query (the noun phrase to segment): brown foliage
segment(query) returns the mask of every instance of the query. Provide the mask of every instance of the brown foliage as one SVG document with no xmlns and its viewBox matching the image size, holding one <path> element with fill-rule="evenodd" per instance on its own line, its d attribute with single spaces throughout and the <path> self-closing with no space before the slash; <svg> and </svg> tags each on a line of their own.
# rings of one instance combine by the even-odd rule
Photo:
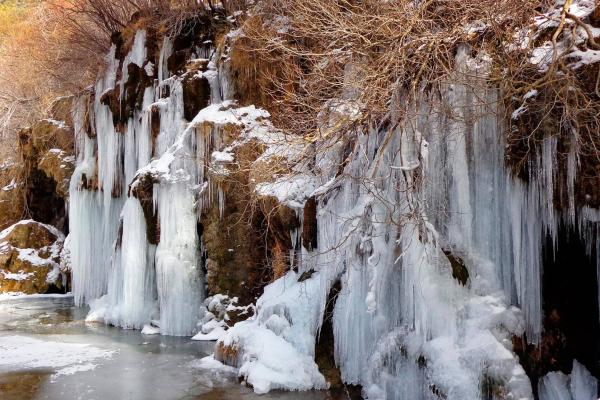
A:
<svg viewBox="0 0 600 400">
<path fill-rule="evenodd" d="M 496 83 L 504 92 L 507 111 L 511 111 L 520 106 L 527 107 L 521 117 L 515 120 L 508 119 L 512 125 L 508 139 L 509 153 L 514 170 L 526 178 L 528 171 L 528 162 L 544 138 L 551 136 L 558 138 L 559 164 L 558 171 L 566 171 L 566 155 L 573 149 L 577 155 L 579 167 L 583 170 L 580 179 L 591 178 L 596 183 L 600 170 L 600 79 L 600 68 L 593 64 L 573 68 L 574 59 L 569 55 L 575 50 L 600 50 L 600 45 L 596 42 L 589 28 L 595 21 L 585 22 L 568 11 L 572 1 L 568 0 L 564 4 L 557 20 L 558 26 L 551 26 L 540 32 L 534 38 L 533 46 L 539 46 L 545 41 L 552 43 L 551 58 L 545 70 L 526 62 L 526 58 L 510 58 L 512 62 L 505 65 L 506 71 L 503 75 L 498 74 Z M 584 32 L 585 40 L 580 44 L 576 38 L 578 29 Z M 536 93 L 536 95 L 524 100 L 526 93 Z M 584 193 L 596 192 L 591 188 L 585 188 Z"/>
<path fill-rule="evenodd" d="M 245 82 L 256 81 L 255 92 L 268 94 L 267 104 L 277 122 L 292 132 L 304 135 L 313 135 L 319 125 L 316 118 L 331 99 L 341 98 L 352 101 L 354 107 L 361 110 L 362 120 L 381 119 L 390 113 L 402 113 L 406 104 L 424 89 L 429 89 L 446 79 L 453 69 L 453 59 L 457 46 L 462 43 L 470 43 L 475 51 L 484 50 L 494 53 L 502 52 L 502 43 L 509 42 L 517 30 L 529 23 L 530 19 L 543 4 L 543 0 L 506 0 L 460 1 L 431 0 L 418 2 L 407 0 L 380 1 L 376 0 L 355 1 L 351 0 L 324 1 L 316 0 L 266 0 L 255 8 L 243 25 L 243 35 L 233 44 L 232 67 L 238 75 L 246 77 Z M 484 27 L 484 34 L 474 34 L 468 28 Z M 400 93 L 404 93 L 402 101 L 391 102 Z"/>
<path fill-rule="evenodd" d="M 571 53 L 575 50 L 600 50 L 591 28 L 600 26 L 599 10 L 583 20 L 569 12 L 570 0 L 550 14 L 555 23 L 540 28 L 533 23 L 535 17 L 557 6 L 548 0 L 468 0 L 464 1 L 434 0 L 393 0 L 384 2 L 377 0 L 264 0 L 251 10 L 231 45 L 231 68 L 237 79 L 237 90 L 244 102 L 259 104 L 270 111 L 277 126 L 310 141 L 333 135 L 339 136 L 364 123 L 395 124 L 403 120 L 403 115 L 415 109 L 414 101 L 424 93 L 434 93 L 444 84 L 462 79 L 467 86 L 486 85 L 500 89 L 500 103 L 484 107 L 481 112 L 505 111 L 504 120 L 508 128 L 508 161 L 514 172 L 527 180 L 529 163 L 539 151 L 540 141 L 549 136 L 558 137 L 558 171 L 566 171 L 567 154 L 575 149 L 580 174 L 578 184 L 584 193 L 595 193 L 600 169 L 600 69 L 596 63 L 574 69 Z M 455 56 L 458 46 L 468 44 L 473 52 L 490 61 L 491 74 L 485 78 L 458 74 L 455 70 Z M 550 43 L 550 62 L 546 70 L 530 62 L 532 49 Z M 520 118 L 512 120 L 511 113 L 525 103 L 527 108 Z M 340 106 L 355 113 L 354 118 L 339 114 Z M 594 195 L 593 204 L 600 203 L 600 195 Z M 537 95 L 526 98 L 533 90 Z"/>
<path fill-rule="evenodd" d="M 14 150 L 16 128 L 27 125 L 45 115 L 55 97 L 77 93 L 93 83 L 99 70 L 104 66 L 104 56 L 109 48 L 113 34 L 125 31 L 135 17 L 135 27 L 159 29 L 166 34 L 176 35 L 193 24 L 194 19 L 200 19 L 206 9 L 222 7 L 232 13 L 240 7 L 241 2 L 230 2 L 182 0 L 58 0 L 12 2 L 9 14 L 0 5 L 0 23 L 4 23 L 0 31 L 0 133 L 5 139 L 2 146 L 5 153 Z"/>
</svg>

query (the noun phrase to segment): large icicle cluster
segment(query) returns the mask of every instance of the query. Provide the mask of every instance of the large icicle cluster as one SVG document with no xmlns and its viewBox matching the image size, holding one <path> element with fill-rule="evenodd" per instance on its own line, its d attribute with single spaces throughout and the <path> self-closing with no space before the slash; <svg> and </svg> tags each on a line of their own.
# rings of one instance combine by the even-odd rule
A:
<svg viewBox="0 0 600 400">
<path fill-rule="evenodd" d="M 148 59 L 145 30 L 137 31 L 131 50 L 122 61 L 115 58 L 116 50 L 114 46 L 107 58 L 108 66 L 105 74 L 96 84 L 91 108 L 83 96 L 74 110 L 77 138 L 77 167 L 71 181 L 70 228 L 70 262 L 73 267 L 73 285 L 77 304 L 90 304 L 89 321 L 99 321 L 127 328 L 155 332 L 158 325 L 163 335 L 191 335 L 196 333 L 204 312 L 205 283 L 202 271 L 202 245 L 198 227 L 203 210 L 218 202 L 222 217 L 225 195 L 220 184 L 210 179 L 232 161 L 231 149 L 223 148 L 239 135 L 238 143 L 259 139 L 267 144 L 282 138 L 268 122 L 269 114 L 254 107 L 239 107 L 233 101 L 225 64 L 217 62 L 219 55 L 208 41 L 196 49 L 189 65 L 201 65 L 201 71 L 194 67 L 182 75 L 170 75 L 167 62 L 173 51 L 173 43 L 168 37 L 163 40 L 154 84 L 145 88 L 142 102 L 124 126 L 116 129 L 113 112 L 104 99 L 117 88 L 120 103 L 127 98 L 127 81 L 131 63 L 153 78 L 154 67 Z M 206 80 L 210 89 L 208 103 L 189 123 L 185 118 L 184 81 L 187 75 Z"/>
<path fill-rule="evenodd" d="M 489 63 L 485 58 L 472 59 L 466 46 L 457 53 L 455 81 L 440 88 L 440 95 L 425 95 L 396 129 L 374 127 L 368 132 L 355 132 L 320 143 L 314 163 L 302 163 L 292 175 L 256 187 L 259 195 L 272 196 L 301 214 L 306 199 L 317 198 L 318 248 L 310 252 L 300 245 L 295 248 L 302 253 L 299 272 L 318 271 L 309 279 L 299 283 L 293 273 L 270 286 L 257 304 L 256 318 L 234 326 L 218 345 L 237 349 L 240 372 L 251 384 L 267 371 L 284 373 L 281 361 L 293 353 L 256 351 L 255 336 L 274 336 L 291 344 L 299 359 L 312 353 L 300 338 L 318 334 L 320 325 L 305 319 L 307 309 L 318 310 L 316 318 L 321 321 L 332 285 L 342 282 L 333 315 L 336 361 L 345 382 L 363 385 L 365 395 L 374 399 L 424 399 L 441 397 L 465 400 L 483 398 L 485 390 L 502 390 L 508 398 L 522 399 L 533 398 L 530 382 L 512 349 L 511 336 L 525 334 L 530 342 L 538 343 L 542 329 L 541 284 L 543 246 L 546 235 L 555 237 L 559 223 L 567 224 L 594 238 L 588 221 L 593 211 L 575 210 L 574 200 L 563 216 L 554 209 L 553 190 L 556 177 L 556 140 L 548 137 L 531 163 L 528 184 L 512 176 L 504 165 L 504 128 L 498 110 L 498 92 L 484 85 Z M 269 387 L 304 388 L 314 366 L 305 363 L 302 372 L 260 383 L 259 392 Z M 348 114 L 347 107 L 333 107 L 331 114 Z M 576 174 L 575 154 L 569 174 L 571 180 Z M 318 297 L 312 289 L 316 280 L 320 281 Z M 311 383 L 318 388 L 322 381 L 315 377 Z"/>
<path fill-rule="evenodd" d="M 112 247 L 117 235 L 119 214 L 123 199 L 112 197 L 113 187 L 118 166 L 116 154 L 120 155 L 120 143 L 107 147 L 107 141 L 118 141 L 119 137 L 115 132 L 108 106 L 100 104 L 100 97 L 96 96 L 93 106 L 94 118 L 88 117 L 86 100 L 83 96 L 78 102 L 73 114 L 76 143 L 77 166 L 71 178 L 69 211 L 70 229 L 70 251 L 73 268 L 73 285 L 76 304 L 83 304 L 101 296 L 106 292 L 110 267 Z M 99 79 L 95 87 L 95 92 L 99 94 L 115 86 L 118 61 L 115 57 L 114 45 L 107 57 L 108 64 L 104 78 Z M 99 191 L 85 190 L 84 186 L 97 175 Z M 87 117 L 92 124 L 98 138 L 93 138 L 88 135 L 85 128 Z M 113 158 L 112 164 L 108 162 L 107 158 Z"/>
<path fill-rule="evenodd" d="M 74 111 L 77 140 L 77 167 L 71 182 L 70 226 L 71 234 L 70 256 L 73 269 L 73 287 L 77 304 L 90 303 L 91 311 L 88 320 L 97 320 L 127 328 L 139 329 L 149 324 L 159 325 L 163 334 L 190 335 L 196 332 L 196 324 L 201 316 L 204 287 L 197 227 L 197 195 L 205 179 L 195 159 L 203 159 L 205 147 L 197 144 L 194 123 L 188 124 L 184 118 L 183 90 L 180 76 L 169 76 L 166 60 L 174 48 L 167 37 L 162 44 L 157 77 L 154 84 L 145 88 L 142 104 L 133 113 L 122 132 L 116 130 L 112 109 L 101 100 L 105 94 L 118 87 L 121 102 L 125 94 L 129 66 L 134 63 L 152 77 L 155 67 L 147 60 L 146 31 L 140 30 L 136 35 L 132 48 L 122 62 L 116 59 L 114 45 L 107 59 L 108 65 L 105 75 L 95 84 L 93 106 L 89 107 L 83 97 Z M 159 238 L 148 239 L 148 217 L 133 190 L 140 179 L 151 177 L 151 200 L 156 223 L 160 228 Z M 221 92 L 218 80 L 210 79 L 218 73 L 213 62 L 205 72 L 195 72 L 208 78 L 213 94 L 211 101 L 221 102 Z M 152 115 L 157 109 L 160 120 L 158 136 L 152 137 Z M 206 62 L 214 52 L 209 44 L 196 50 Z M 156 163 L 162 168 L 160 176 L 147 173 Z"/>
</svg>

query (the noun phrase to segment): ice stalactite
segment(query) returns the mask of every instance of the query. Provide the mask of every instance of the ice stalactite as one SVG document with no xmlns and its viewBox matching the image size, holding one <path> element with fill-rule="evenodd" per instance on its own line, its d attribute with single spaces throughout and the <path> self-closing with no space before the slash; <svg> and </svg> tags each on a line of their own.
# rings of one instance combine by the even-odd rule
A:
<svg viewBox="0 0 600 400">
<path fill-rule="evenodd" d="M 196 332 L 196 325 L 200 317 L 201 305 L 204 298 L 204 288 L 203 279 L 200 268 L 200 258 L 199 239 L 197 235 L 196 224 L 197 217 L 193 208 L 194 200 L 193 192 L 189 190 L 184 182 L 171 184 L 159 187 L 158 192 L 158 212 L 160 224 L 160 240 L 156 254 L 156 263 L 157 285 L 160 308 L 160 321 L 161 333 L 169 335 L 190 335 Z"/>
<path fill-rule="evenodd" d="M 125 94 L 125 85 L 129 78 L 129 68 L 132 64 L 142 68 L 147 57 L 147 51 L 146 44 L 147 34 L 145 30 L 138 30 L 135 35 L 131 50 L 128 53 L 122 63 L 121 78 L 119 83 L 120 87 L 120 100 L 122 101 Z"/>
<path fill-rule="evenodd" d="M 443 88 L 441 97 L 425 98 L 395 131 L 372 129 L 368 135 L 356 135 L 354 150 L 344 171 L 319 199 L 318 219 L 319 223 L 318 252 L 313 255 L 321 275 L 323 302 L 333 282 L 340 279 L 342 288 L 336 302 L 333 319 L 336 359 L 345 382 L 363 385 L 369 398 L 433 398 L 432 387 L 449 398 L 476 399 L 480 397 L 482 382 L 488 379 L 503 383 L 516 397 L 531 398 L 531 391 L 527 377 L 507 343 L 511 335 L 521 333 L 520 313 L 507 303 L 502 292 L 501 275 L 494 264 L 484 256 L 500 253 L 502 246 L 500 238 L 481 227 L 501 219 L 504 205 L 494 192 L 498 188 L 504 190 L 505 176 L 495 171 L 503 171 L 503 154 L 478 154 L 472 146 L 488 147 L 501 136 L 500 127 L 494 116 L 467 114 L 497 99 L 493 89 L 474 96 L 470 88 L 458 82 Z M 443 251 L 465 262 L 469 280 L 462 283 L 455 279 L 452 263 Z M 420 383 L 407 388 L 397 385 L 406 375 L 415 376 Z M 468 132 L 477 132 L 476 140 L 466 136 Z M 449 105 L 454 115 L 445 115 Z M 474 250 L 480 247 L 483 255 Z"/>
<path fill-rule="evenodd" d="M 530 343 L 538 343 L 542 333 L 542 267 L 546 237 L 556 244 L 559 224 L 566 224 L 587 238 L 592 248 L 597 239 L 593 213 L 582 209 L 576 210 L 574 199 L 569 198 L 567 211 L 559 213 L 555 207 L 554 191 L 557 184 L 557 138 L 546 137 L 530 162 L 528 183 L 512 176 L 504 164 L 504 129 L 498 110 L 498 93 L 484 83 L 467 85 L 458 74 L 454 83 L 441 86 L 441 96 L 429 95 L 402 124 L 397 142 L 379 139 L 372 146 L 364 139 L 359 142 L 361 158 L 371 159 L 372 148 L 377 150 L 380 170 L 391 171 L 380 177 L 387 184 L 379 184 L 372 171 L 373 163 L 353 168 L 354 156 L 344 172 L 359 181 L 363 186 L 352 189 L 349 183 L 342 183 L 320 199 L 319 224 L 319 249 L 322 254 L 334 249 L 334 255 L 323 257 L 322 277 L 333 274 L 331 265 L 345 265 L 341 275 L 343 288 L 335 308 L 336 357 L 346 382 L 367 384 L 366 392 L 377 398 L 410 398 L 386 387 L 387 379 L 401 378 L 394 371 L 373 367 L 372 353 L 381 359 L 381 346 L 374 352 L 372 343 L 380 343 L 383 334 L 404 328 L 403 339 L 386 350 L 398 357 L 387 365 L 396 365 L 407 354 L 425 368 L 427 381 L 450 398 L 475 399 L 481 396 L 480 389 L 489 380 L 503 386 L 515 397 L 531 397 L 528 379 L 508 344 L 511 335 L 525 333 Z M 467 72 L 470 80 L 486 76 L 486 60 L 471 59 L 463 48 L 457 53 L 457 72 Z M 568 158 L 567 184 L 571 197 L 578 164 L 573 149 Z M 458 260 L 468 272 L 468 280 L 464 288 L 450 279 Z M 390 238 L 397 236 L 396 257 L 390 258 Z M 408 147 L 413 149 L 413 158 L 394 159 Z M 422 176 L 412 174 L 419 162 L 425 162 Z M 412 140 L 423 143 L 420 157 Z M 326 278 L 325 285 L 335 280 L 335 274 Z M 334 221 L 327 221 L 327 214 L 335 215 Z M 522 308 L 523 322 L 519 311 L 510 304 Z M 421 182 L 412 187 L 417 177 Z M 338 231 L 345 225 L 345 233 Z"/>
<path fill-rule="evenodd" d="M 168 62 L 168 58 L 172 55 L 173 51 L 173 44 L 171 39 L 167 36 L 165 36 L 161 47 L 161 51 L 159 56 L 158 71 L 158 76 L 159 84 L 168 78 L 169 78 Z"/>
<path fill-rule="evenodd" d="M 113 45 L 107 58 L 107 68 L 104 76 L 99 79 L 95 87 L 96 96 L 92 105 L 92 112 L 88 115 L 84 98 L 79 101 L 74 110 L 74 126 L 76 134 L 77 166 L 70 183 L 70 198 L 69 213 L 70 229 L 73 239 L 71 243 L 71 259 L 73 267 L 73 287 L 76 304 L 81 305 L 101 296 L 106 292 L 110 265 L 110 254 L 117 234 L 120 209 L 122 205 L 122 198 L 112 196 L 115 192 L 119 193 L 123 183 L 120 169 L 122 142 L 120 136 L 115 132 L 109 107 L 100 102 L 100 95 L 115 86 L 118 61 L 115 57 L 116 49 Z M 88 124 L 92 132 L 85 132 Z"/>
<path fill-rule="evenodd" d="M 146 237 L 146 224 L 143 211 L 137 199 L 128 197 L 122 212 L 122 237 L 121 242 L 117 244 L 112 257 L 112 271 L 108 287 L 108 293 L 101 298 L 91 302 L 91 312 L 87 320 L 98 320 L 128 329 L 140 329 L 157 315 L 157 308 L 154 269 L 154 258 L 155 246 L 148 244 Z"/>
<path fill-rule="evenodd" d="M 469 264 L 478 264 L 477 274 L 472 274 L 471 284 L 479 291 L 504 289 L 507 299 L 520 307 L 524 312 L 528 340 L 537 344 L 542 330 L 541 279 L 542 246 L 546 230 L 552 232 L 554 228 L 554 213 L 552 205 L 552 189 L 548 190 L 546 185 L 552 185 L 552 168 L 549 172 L 540 164 L 552 162 L 552 143 L 544 141 L 544 149 L 535 162 L 541 166 L 533 165 L 529 185 L 511 176 L 504 166 L 503 126 L 497 110 L 499 99 L 495 89 L 486 89 L 483 79 L 487 67 L 485 62 L 475 63 L 466 57 L 464 50 L 457 55 L 458 71 L 464 73 L 467 66 L 475 76 L 480 75 L 479 89 L 470 88 L 457 78 L 457 83 L 446 87 L 443 100 L 450 110 L 426 106 L 416 124 L 429 142 L 429 172 L 425 182 L 427 214 L 441 234 L 440 243 L 444 249 L 466 259 Z"/>
<path fill-rule="evenodd" d="M 125 201 L 120 218 L 120 236 L 116 240 L 106 295 L 92 302 L 89 320 L 100 320 L 118 326 L 131 329 L 140 329 L 157 316 L 157 309 L 154 264 L 155 246 L 149 244 L 147 239 L 145 216 L 138 200 L 129 196 L 127 186 L 133 179 L 138 169 L 148 164 L 152 154 L 151 134 L 150 130 L 151 106 L 154 100 L 155 92 L 153 87 L 147 87 L 144 92 L 141 110 L 135 110 L 133 117 L 129 119 L 124 137 L 122 173 L 124 181 L 121 196 Z M 144 54 L 138 43 L 136 52 Z M 142 64 L 141 55 L 137 55 L 137 62 Z M 143 35 L 136 35 L 136 38 L 143 38 Z"/>
<path fill-rule="evenodd" d="M 470 270 L 471 276 L 482 281 L 467 288 L 454 279 L 451 265 L 439 246 L 442 239 L 429 223 L 421 220 L 419 209 L 423 201 L 416 187 L 406 186 L 415 182 L 415 168 L 423 158 L 419 153 L 421 147 L 410 142 L 424 140 L 421 134 L 429 133 L 427 126 L 421 125 L 416 132 L 408 123 L 402 132 L 372 132 L 368 135 L 360 135 L 354 154 L 337 189 L 324 196 L 319 211 L 319 254 L 317 262 L 326 288 L 339 276 L 342 288 L 337 300 L 334 312 L 335 355 L 344 380 L 349 383 L 362 384 L 369 398 L 433 398 L 432 387 L 452 399 L 479 399 L 481 383 L 489 376 L 508 386 L 517 397 L 531 397 L 528 379 L 516 358 L 505 345 L 511 334 L 520 332 L 519 313 L 505 303 L 501 292 L 484 264 L 480 270 Z M 410 388 L 397 386 L 407 372 L 420 379 Z M 462 226 L 467 223 L 463 218 L 451 218 L 452 223 Z M 418 149 L 412 156 L 402 148 Z"/>
<path fill-rule="evenodd" d="M 151 107 L 154 102 L 155 96 L 155 91 L 153 87 L 149 87 L 145 89 L 141 108 L 142 111 L 135 110 L 133 118 L 129 119 L 125 135 L 124 158 L 124 175 L 126 184 L 132 182 L 138 169 L 148 164 L 151 160 L 153 150 L 152 145 L 151 120 Z"/>
<path fill-rule="evenodd" d="M 317 214 L 318 228 L 317 249 L 303 252 L 301 272 L 313 267 L 318 273 L 302 283 L 308 285 L 319 279 L 318 315 L 323 316 L 331 287 L 338 282 L 342 283 L 333 312 L 333 329 L 335 340 L 335 359 L 344 382 L 362 385 L 364 394 L 371 398 L 426 399 L 444 396 L 449 399 L 473 400 L 481 398 L 484 382 L 495 382 L 516 398 L 532 398 L 530 382 L 511 349 L 510 337 L 524 333 L 522 317 L 503 292 L 501 265 L 495 263 L 501 255 L 512 255 L 510 246 L 504 246 L 501 237 L 512 232 L 493 227 L 493 223 L 506 222 L 504 196 L 508 177 L 504 172 L 502 147 L 497 145 L 503 131 L 494 113 L 484 113 L 486 107 L 497 102 L 496 91 L 485 89 L 479 93 L 458 81 L 454 84 L 441 87 L 441 95 L 425 95 L 410 114 L 394 128 L 373 126 L 367 131 L 347 132 L 335 147 L 323 142 L 324 151 L 317 150 L 313 168 L 298 171 L 293 179 L 286 177 L 257 188 L 258 194 L 275 196 L 291 208 L 313 197 L 318 200 Z M 482 60 L 472 60 L 462 48 L 457 61 L 457 71 L 486 67 Z M 241 334 L 241 326 L 232 330 L 221 343 L 238 343 L 243 352 L 245 339 L 253 333 Z M 247 379 L 267 361 L 249 356 L 257 362 L 245 364 L 242 373 Z M 244 326 L 244 331 L 270 329 L 261 319 L 263 310 L 259 307 L 257 320 Z M 277 304 L 288 312 L 292 328 L 298 311 L 283 298 Z M 338 107 L 332 106 L 332 113 L 355 115 L 343 101 Z M 280 336 L 301 353 L 303 348 L 284 332 Z M 409 387 L 400 387 L 409 375 L 417 381 Z M 500 153 L 489 152 L 488 147 L 499 148 Z M 343 172 L 339 173 L 339 166 L 345 158 Z M 484 148 L 488 154 L 478 154 Z"/>
<path fill-rule="evenodd" d="M 202 182 L 197 181 L 196 164 L 194 154 L 193 128 L 187 127 L 183 118 L 183 99 L 181 82 L 173 77 L 166 81 L 169 86 L 170 97 L 160 106 L 160 133 L 157 139 L 157 152 L 162 158 L 157 159 L 172 159 L 171 147 L 175 146 L 179 154 L 167 168 L 169 176 L 154 186 L 154 201 L 160 229 L 160 238 L 156 253 L 156 279 L 160 313 L 161 333 L 171 335 L 190 335 L 196 332 L 196 324 L 201 316 L 201 306 L 204 295 L 203 279 L 200 269 L 200 250 L 196 227 L 197 223 L 197 216 L 195 208 L 195 187 Z"/>
</svg>

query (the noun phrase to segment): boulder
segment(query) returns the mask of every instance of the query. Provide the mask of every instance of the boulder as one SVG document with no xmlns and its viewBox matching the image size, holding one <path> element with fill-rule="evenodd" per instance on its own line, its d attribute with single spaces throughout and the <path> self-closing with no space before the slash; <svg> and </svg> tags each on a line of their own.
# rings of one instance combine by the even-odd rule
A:
<svg viewBox="0 0 600 400">
<path fill-rule="evenodd" d="M 77 96 L 63 96 L 65 97 L 60 97 L 54 100 L 50 107 L 49 114 L 52 119 L 59 121 L 64 121 L 67 126 L 73 126 L 72 113 L 74 105 L 77 99 Z"/>
<path fill-rule="evenodd" d="M 31 220 L 23 220 L 0 232 L 0 292 L 20 292 L 28 294 L 56 292 L 64 292 L 67 272 L 60 269 L 60 256 L 64 241 L 64 235 L 54 227 Z"/>
</svg>

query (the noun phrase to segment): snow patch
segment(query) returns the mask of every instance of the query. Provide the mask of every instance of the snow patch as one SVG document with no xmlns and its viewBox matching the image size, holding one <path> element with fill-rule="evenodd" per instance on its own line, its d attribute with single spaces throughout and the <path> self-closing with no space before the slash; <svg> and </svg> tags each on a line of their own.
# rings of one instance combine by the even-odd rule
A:
<svg viewBox="0 0 600 400">
<path fill-rule="evenodd" d="M 262 394 L 275 389 L 294 390 L 326 389 L 327 385 L 314 360 L 315 336 L 319 323 L 318 313 L 319 305 L 319 298 L 317 294 L 320 288 L 318 275 L 303 282 L 298 282 L 298 274 L 292 271 L 266 287 L 264 293 L 257 303 L 257 315 L 245 321 L 240 322 L 233 326 L 218 343 L 225 346 L 234 346 L 240 349 L 239 362 L 239 376 L 244 378 L 246 382 L 253 386 L 255 393 Z"/>
<path fill-rule="evenodd" d="M 0 371 L 11 371 L 38 368 L 49 368 L 54 370 L 54 375 L 69 375 L 79 372 L 92 370 L 96 367 L 98 362 L 111 358 L 115 352 L 102 349 L 85 344 L 68 343 L 55 341 L 44 341 L 23 336 L 0 336 Z"/>
</svg>

